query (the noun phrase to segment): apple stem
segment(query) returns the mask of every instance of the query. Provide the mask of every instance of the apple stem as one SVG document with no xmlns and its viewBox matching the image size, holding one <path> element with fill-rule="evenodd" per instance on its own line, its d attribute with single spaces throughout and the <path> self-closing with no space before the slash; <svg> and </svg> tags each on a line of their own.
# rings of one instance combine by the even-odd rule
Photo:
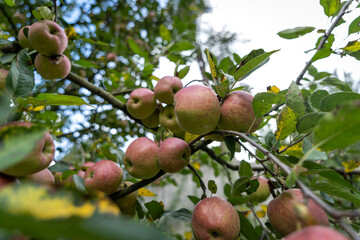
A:
<svg viewBox="0 0 360 240">
<path fill-rule="evenodd" d="M 201 178 L 201 177 L 194 168 L 191 164 L 188 164 L 187 166 L 195 175 L 198 179 L 202 190 L 203 192 L 203 197 L 204 195 L 206 199 L 207 196 L 206 191 L 207 189 L 202 179 Z"/>
</svg>

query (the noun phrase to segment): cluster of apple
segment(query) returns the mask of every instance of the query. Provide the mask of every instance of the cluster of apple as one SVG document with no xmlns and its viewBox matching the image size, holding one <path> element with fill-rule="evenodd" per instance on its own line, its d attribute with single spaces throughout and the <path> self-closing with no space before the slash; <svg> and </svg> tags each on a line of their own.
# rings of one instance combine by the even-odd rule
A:
<svg viewBox="0 0 360 240">
<path fill-rule="evenodd" d="M 63 54 L 68 44 L 68 39 L 65 32 L 56 22 L 48 20 L 42 20 L 31 25 L 21 28 L 18 35 L 18 41 L 21 47 L 28 48 L 30 52 L 35 49 L 38 53 L 35 58 L 34 65 L 37 72 L 45 79 L 52 80 L 65 78 L 70 73 L 71 65 L 69 58 Z"/>
</svg>

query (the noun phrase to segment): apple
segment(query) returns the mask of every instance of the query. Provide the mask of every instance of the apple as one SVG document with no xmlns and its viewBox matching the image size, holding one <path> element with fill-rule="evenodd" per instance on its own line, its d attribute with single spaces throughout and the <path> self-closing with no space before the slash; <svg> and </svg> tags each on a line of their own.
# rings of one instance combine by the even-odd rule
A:
<svg viewBox="0 0 360 240">
<path fill-rule="evenodd" d="M 6 78 L 9 73 L 9 71 L 4 69 L 0 69 L 0 90 L 4 90 L 5 88 Z"/>
<path fill-rule="evenodd" d="M 115 202 L 118 206 L 123 214 L 133 217 L 135 216 L 136 212 L 136 204 L 138 196 L 138 191 L 134 191 L 126 196 L 115 200 Z M 132 185 L 133 183 L 128 181 L 124 181 L 120 186 L 118 190 L 118 191 L 126 187 L 128 187 Z"/>
<path fill-rule="evenodd" d="M 36 173 L 27 176 L 24 178 L 38 183 L 45 184 L 53 184 L 55 183 L 55 179 L 53 175 L 50 171 L 50 170 L 46 168 Z"/>
<path fill-rule="evenodd" d="M 164 129 L 168 129 L 174 133 L 179 133 L 183 132 L 183 131 L 178 124 L 176 120 L 175 111 L 175 107 L 172 105 L 167 105 L 167 106 L 163 108 L 160 112 L 159 117 L 159 121 L 161 125 L 162 125 Z"/>
<path fill-rule="evenodd" d="M 138 119 L 145 119 L 151 116 L 155 111 L 157 107 L 156 99 L 155 98 L 154 93 L 152 90 L 145 88 L 139 88 L 132 91 L 128 100 L 126 104 L 127 111 L 134 117 Z"/>
<path fill-rule="evenodd" d="M 164 140 L 160 145 L 158 155 L 158 164 L 161 169 L 166 172 L 170 173 L 174 173 L 179 171 L 185 167 L 189 163 L 191 154 L 191 150 L 188 144 L 184 140 L 175 137 L 171 137 Z"/>
<path fill-rule="evenodd" d="M 275 230 L 284 236 L 293 232 L 297 230 L 298 226 L 306 227 L 309 223 L 304 222 L 297 213 L 295 207 L 300 204 L 303 204 L 303 195 L 301 189 L 288 189 L 279 195 L 268 204 L 267 211 L 268 217 L 271 224 Z M 307 204 L 307 218 L 310 219 L 313 225 L 329 225 L 329 221 L 324 209 L 311 199 L 308 199 Z"/>
<path fill-rule="evenodd" d="M 127 171 L 130 175 L 136 178 L 144 179 L 148 179 L 154 176 L 158 173 L 160 169 L 157 162 L 158 156 L 158 152 L 159 148 L 157 143 L 146 137 L 140 137 L 132 142 L 128 147 L 125 153 L 124 158 L 124 164 Z"/>
<path fill-rule="evenodd" d="M 40 171 L 48 167 L 52 161 L 54 157 L 55 151 L 55 146 L 52 138 L 49 132 L 46 132 L 43 137 L 36 145 L 35 149 L 25 157 L 21 161 L 10 167 L 6 169 L 2 170 L 2 173 L 13 176 L 26 176 Z M 27 122 L 14 121 L 16 122 L 10 122 L 0 126 L 0 130 L 1 129 L 8 126 L 13 126 L 30 128 L 34 124 Z"/>
<path fill-rule="evenodd" d="M 201 85 L 191 85 L 193 86 L 186 87 L 182 89 L 176 93 L 174 98 L 175 112 L 178 124 L 185 131 L 197 135 L 201 135 L 211 131 L 215 129 L 219 121 L 220 115 L 220 104 L 216 95 L 212 89 L 208 87 Z"/>
<path fill-rule="evenodd" d="M 118 63 L 118 57 L 115 53 L 111 52 L 106 55 L 106 58 L 108 61 L 112 61 L 116 63 L 117 61 Z"/>
<path fill-rule="evenodd" d="M 179 77 L 173 76 L 165 76 L 158 81 L 154 89 L 155 98 L 159 100 L 161 102 L 167 104 L 173 104 L 175 95 L 179 90 L 183 88 L 183 85 Z"/>
<path fill-rule="evenodd" d="M 252 193 L 248 196 L 249 200 L 253 202 L 259 203 L 264 201 L 269 197 L 270 193 L 268 182 L 268 178 L 267 180 L 265 177 L 260 176 L 256 178 L 258 179 L 259 185 L 256 191 Z"/>
<path fill-rule="evenodd" d="M 123 171 L 118 164 L 110 160 L 100 160 L 87 169 L 84 176 L 84 184 L 87 190 L 91 191 L 98 190 L 110 194 L 116 191 L 120 185 L 124 177 Z"/>
<path fill-rule="evenodd" d="M 285 237 L 284 240 L 349 240 L 349 239 L 339 232 L 329 227 L 323 226 L 318 226 L 320 225 L 316 226 L 310 226 L 297 231 Z"/>
<path fill-rule="evenodd" d="M 65 32 L 56 22 L 48 20 L 42 20 L 31 25 L 31 27 L 28 34 L 28 38 L 30 42 L 34 49 L 35 49 L 40 53 L 46 56 L 53 56 L 60 55 L 64 52 L 66 48 L 68 43 L 68 39 Z"/>
<path fill-rule="evenodd" d="M 144 125 L 145 126 L 149 128 L 155 128 L 159 126 L 159 111 L 157 108 L 154 113 L 147 118 L 141 120 Z"/>
<path fill-rule="evenodd" d="M 84 163 L 81 168 L 82 169 L 78 171 L 77 175 L 81 177 L 82 178 L 84 178 L 85 172 L 88 168 L 95 164 L 95 163 L 90 161 L 85 163 Z"/>
<path fill-rule="evenodd" d="M 21 23 L 19 24 L 24 25 L 26 22 L 26 18 L 23 14 L 19 12 L 15 12 L 12 16 L 14 23 Z"/>
<path fill-rule="evenodd" d="M 253 110 L 252 103 L 253 96 L 245 91 L 235 91 L 228 95 L 225 99 L 221 107 L 221 115 L 218 126 L 222 130 L 230 130 L 244 132 L 249 132 L 251 133 L 257 130 L 261 123 L 263 119 L 256 119 L 255 115 Z"/>
<path fill-rule="evenodd" d="M 240 232 L 240 219 L 238 214 L 236 210 L 229 202 L 222 198 L 215 196 L 206 198 L 197 203 L 194 209 L 192 219 L 192 230 L 196 239 L 203 240 L 210 239 L 237 240 Z"/>
<path fill-rule="evenodd" d="M 48 57 L 39 53 L 36 57 L 35 60 L 35 67 L 36 71 L 40 74 L 42 78 L 49 80 L 60 79 L 67 77 L 70 72 L 71 68 L 71 64 L 69 58 L 65 55 L 61 55 L 54 57 Z"/>
<path fill-rule="evenodd" d="M 15 183 L 17 179 L 13 176 L 5 175 L 7 174 L 0 173 L 0 190 L 4 187 L 11 184 Z"/>
<path fill-rule="evenodd" d="M 30 52 L 31 51 L 35 49 L 33 47 L 29 40 L 24 33 L 24 29 L 27 28 L 29 32 L 31 26 L 26 26 L 24 27 L 23 27 L 19 30 L 18 35 L 18 41 L 19 45 L 23 48 L 28 48 Z"/>
</svg>

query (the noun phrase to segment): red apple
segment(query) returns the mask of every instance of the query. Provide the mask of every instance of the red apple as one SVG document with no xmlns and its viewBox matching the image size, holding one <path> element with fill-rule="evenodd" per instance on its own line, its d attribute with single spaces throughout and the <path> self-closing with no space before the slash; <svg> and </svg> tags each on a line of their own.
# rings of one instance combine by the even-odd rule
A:
<svg viewBox="0 0 360 240">
<path fill-rule="evenodd" d="M 162 125 L 164 129 L 167 129 L 171 131 L 176 134 L 183 132 L 183 131 L 178 124 L 176 120 L 175 111 L 175 107 L 172 105 L 168 105 L 160 111 L 159 117 L 159 121 L 161 125 Z"/>
<path fill-rule="evenodd" d="M 129 194 L 124 197 L 120 198 L 115 201 L 118 206 L 123 214 L 133 217 L 136 213 L 136 203 L 138 196 L 138 191 L 135 191 Z M 126 187 L 128 187 L 132 185 L 133 183 L 128 181 L 124 181 L 120 186 L 118 190 L 120 190 Z"/>
<path fill-rule="evenodd" d="M 301 189 L 290 189 L 283 192 L 274 199 L 268 204 L 267 212 L 269 220 L 274 229 L 278 232 L 284 236 L 293 232 L 296 231 L 298 226 L 302 226 L 303 227 L 309 225 L 309 223 L 303 221 L 297 213 L 295 207 L 298 205 L 303 203 L 303 195 Z M 328 218 L 324 209 L 311 199 L 308 199 L 307 204 L 307 218 L 311 220 L 311 224 L 322 225 L 329 225 Z"/>
<path fill-rule="evenodd" d="M 148 179 L 154 176 L 158 173 L 160 169 L 157 162 L 159 148 L 157 143 L 146 137 L 140 137 L 131 143 L 128 147 L 125 153 L 124 158 L 124 164 L 127 171 L 130 175 L 136 178 L 144 179 Z"/>
<path fill-rule="evenodd" d="M 132 91 L 128 100 L 126 104 L 126 107 L 129 113 L 134 117 L 138 119 L 145 119 L 151 116 L 155 111 L 157 106 L 155 97 L 153 91 L 149 89 L 145 88 L 139 88 Z"/>
<path fill-rule="evenodd" d="M 110 160 L 100 160 L 86 170 L 84 177 L 84 183 L 87 190 L 91 191 L 98 190 L 110 194 L 116 191 L 120 185 L 124 177 L 123 171 L 118 164 Z"/>
<path fill-rule="evenodd" d="M 55 179 L 53 175 L 50 171 L 50 170 L 46 168 L 36 173 L 27 176 L 24 178 L 38 183 L 45 184 L 53 184 L 55 183 Z"/>
<path fill-rule="evenodd" d="M 41 54 L 37 54 L 34 65 L 36 70 L 43 78 L 48 80 L 61 79 L 67 77 L 71 70 L 71 64 L 69 58 L 65 55 L 59 55 L 55 57 L 48 57 Z"/>
<path fill-rule="evenodd" d="M 174 98 L 175 108 L 175 112 L 178 124 L 183 130 L 192 134 L 200 135 L 211 131 L 215 129 L 219 121 L 220 115 L 220 105 L 217 96 L 211 88 L 201 85 L 191 85 L 193 86 L 186 87 L 177 92 Z"/>
<path fill-rule="evenodd" d="M 259 203 L 264 201 L 269 197 L 270 193 L 268 182 L 268 178 L 267 180 L 265 177 L 260 176 L 256 178 L 258 179 L 259 185 L 256 191 L 252 193 L 248 196 L 249 200 L 253 202 Z"/>
<path fill-rule="evenodd" d="M 18 41 L 19 45 L 23 48 L 28 48 L 30 52 L 31 51 L 34 50 L 34 49 L 31 44 L 29 40 L 24 33 L 24 29 L 27 28 L 28 30 L 32 27 L 30 26 L 27 26 L 23 27 L 19 30 L 18 35 Z"/>
<path fill-rule="evenodd" d="M 257 130 L 257 129 L 261 123 L 262 119 L 256 119 L 255 115 L 253 110 L 252 103 L 253 96 L 247 92 L 241 91 L 233 91 L 230 95 L 226 97 L 221 107 L 221 115 L 218 126 L 222 130 L 230 130 L 244 132 L 249 132 L 251 133 Z"/>
<path fill-rule="evenodd" d="M 158 156 L 158 164 L 161 169 L 166 172 L 173 173 L 177 172 L 184 168 L 188 164 L 190 160 L 191 150 L 187 143 L 183 140 L 175 137 L 171 137 L 164 140 L 160 145 Z"/>
<path fill-rule="evenodd" d="M 349 240 L 349 239 L 339 232 L 329 227 L 321 226 L 310 226 L 303 229 L 297 231 L 285 237 L 284 240 Z"/>
<path fill-rule="evenodd" d="M 234 240 L 238 239 L 240 231 L 240 221 L 239 216 L 235 208 L 227 201 L 219 197 L 214 196 L 202 200 L 195 206 L 192 218 L 192 230 L 196 239 L 202 240 L 209 239 L 213 239 Z"/>
<path fill-rule="evenodd" d="M 81 168 L 82 169 L 78 171 L 77 175 L 81 177 L 82 178 L 84 178 L 85 172 L 85 171 L 93 165 L 96 163 L 94 162 L 89 162 L 91 161 L 84 163 Z"/>
<path fill-rule="evenodd" d="M 181 89 L 183 88 L 183 85 L 180 79 L 180 78 L 173 76 L 167 76 L 160 79 L 159 80 L 156 85 L 154 89 L 154 93 L 156 98 L 157 99 L 161 102 L 167 104 L 173 104 L 175 94 Z"/>
</svg>

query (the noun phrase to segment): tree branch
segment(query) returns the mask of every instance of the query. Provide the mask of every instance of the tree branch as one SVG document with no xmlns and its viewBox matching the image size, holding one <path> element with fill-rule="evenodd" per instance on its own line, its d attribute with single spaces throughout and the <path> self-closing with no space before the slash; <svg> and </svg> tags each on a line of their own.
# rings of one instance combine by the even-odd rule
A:
<svg viewBox="0 0 360 240">
<path fill-rule="evenodd" d="M 195 175 L 198 179 L 202 190 L 203 191 L 203 195 L 206 199 L 207 196 L 206 191 L 207 189 L 202 179 L 201 178 L 201 177 L 194 168 L 191 164 L 188 164 L 187 166 Z"/>
</svg>

